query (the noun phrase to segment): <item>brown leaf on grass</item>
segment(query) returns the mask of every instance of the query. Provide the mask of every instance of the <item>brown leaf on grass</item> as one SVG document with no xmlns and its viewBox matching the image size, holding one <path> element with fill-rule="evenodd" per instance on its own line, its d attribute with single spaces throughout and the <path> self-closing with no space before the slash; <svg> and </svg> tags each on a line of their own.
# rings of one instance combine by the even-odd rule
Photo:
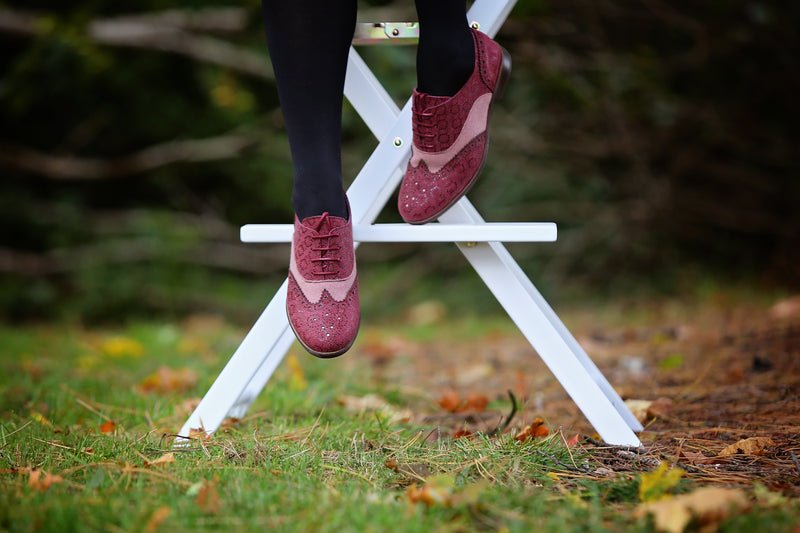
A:
<svg viewBox="0 0 800 533">
<path fill-rule="evenodd" d="M 155 466 L 161 466 L 175 462 L 175 456 L 173 452 L 168 452 L 155 459 L 156 460 L 146 462 L 146 466 L 150 467 Z"/>
<path fill-rule="evenodd" d="M 188 437 L 192 440 L 209 440 L 212 434 L 207 433 L 203 427 L 198 428 L 190 428 Z"/>
<path fill-rule="evenodd" d="M 750 437 L 739 441 L 724 448 L 719 452 L 718 456 L 724 456 L 740 454 L 762 455 L 765 448 L 776 445 L 775 444 L 770 437 Z"/>
<path fill-rule="evenodd" d="M 139 385 L 140 389 L 145 392 L 165 393 L 180 392 L 184 392 L 193 387 L 197 380 L 197 374 L 193 370 L 186 368 L 179 368 L 175 369 L 165 366 L 160 366 L 158 370 L 144 379 Z"/>
<path fill-rule="evenodd" d="M 410 410 L 395 407 L 379 395 L 373 394 L 368 394 L 360 397 L 358 396 L 342 395 L 337 398 L 337 402 L 350 412 L 361 413 L 371 411 L 376 411 L 381 413 L 387 417 L 390 423 L 408 420 L 414 415 Z"/>
<path fill-rule="evenodd" d="M 446 410 L 453 413 L 462 412 L 484 412 L 489 402 L 488 397 L 482 394 L 472 393 L 465 399 L 461 399 L 456 391 L 451 390 L 443 394 L 443 395 L 437 403 L 441 407 Z"/>
<path fill-rule="evenodd" d="M 457 430 L 453 433 L 453 439 L 466 438 L 470 437 L 474 434 L 472 432 L 466 429 L 462 428 Z"/>
<path fill-rule="evenodd" d="M 215 482 L 205 482 L 199 490 L 195 501 L 196 505 L 205 513 L 210 514 L 217 514 L 221 505 L 221 500 L 217 491 Z"/>
<path fill-rule="evenodd" d="M 746 511 L 751 505 L 743 490 L 712 487 L 704 487 L 687 494 L 642 504 L 636 509 L 635 516 L 639 518 L 649 515 L 653 515 L 655 530 L 670 533 L 682 533 L 693 519 L 702 530 L 711 528 L 722 520 L 737 512 Z"/>
<path fill-rule="evenodd" d="M 461 401 L 456 391 L 451 390 L 444 393 L 438 401 L 438 405 L 444 409 L 449 412 L 456 412 L 460 405 Z"/>
<path fill-rule="evenodd" d="M 479 502 L 489 485 L 488 480 L 483 480 L 458 488 L 456 487 L 455 478 L 452 474 L 441 474 L 427 479 L 424 486 L 416 485 L 409 486 L 406 491 L 406 495 L 411 503 L 420 503 L 430 506 L 436 505 L 449 507 L 472 506 Z"/>
<path fill-rule="evenodd" d="M 111 433 L 115 431 L 116 429 L 116 425 L 114 421 L 110 420 L 102 424 L 100 428 L 101 433 L 105 434 L 106 433 Z"/>
<path fill-rule="evenodd" d="M 577 445 L 580 439 L 580 434 L 576 433 L 573 437 L 566 441 L 566 445 L 569 449 Z"/>
<path fill-rule="evenodd" d="M 540 418 L 536 418 L 533 423 L 523 429 L 515 438 L 516 441 L 522 442 L 530 438 L 533 439 L 537 437 L 543 437 L 549 435 L 549 428 L 544 425 L 544 421 Z"/>
<path fill-rule="evenodd" d="M 418 485 L 412 485 L 407 488 L 406 495 L 411 503 L 422 503 L 428 506 L 437 505 L 449 505 L 451 495 L 449 491 L 429 485 L 420 486 Z"/>
<path fill-rule="evenodd" d="M 29 487 L 35 490 L 44 491 L 48 490 L 52 485 L 63 482 L 65 480 L 61 476 L 48 473 L 38 469 L 31 469 L 29 473 L 28 484 Z"/>
<path fill-rule="evenodd" d="M 146 533 L 154 533 L 158 530 L 161 525 L 171 513 L 171 509 L 166 506 L 162 506 L 155 510 L 150 517 L 142 530 Z"/>
</svg>

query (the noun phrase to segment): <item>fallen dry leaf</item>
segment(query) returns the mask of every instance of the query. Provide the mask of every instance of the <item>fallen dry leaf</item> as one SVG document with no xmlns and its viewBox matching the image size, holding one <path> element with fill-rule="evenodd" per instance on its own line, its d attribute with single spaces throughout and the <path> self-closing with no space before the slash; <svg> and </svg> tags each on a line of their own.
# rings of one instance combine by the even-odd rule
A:
<svg viewBox="0 0 800 533">
<path fill-rule="evenodd" d="M 800 295 L 777 301 L 769 310 L 769 315 L 774 318 L 779 319 L 785 319 L 794 317 L 800 315 Z"/>
<path fill-rule="evenodd" d="M 437 403 L 441 407 L 446 410 L 453 413 L 462 412 L 484 412 L 489 403 L 489 399 L 486 395 L 474 393 L 469 395 L 466 399 L 461 399 L 457 392 L 451 390 L 443 394 L 443 395 Z"/>
<path fill-rule="evenodd" d="M 461 401 L 458 395 L 455 391 L 451 390 L 444 393 L 437 403 L 442 408 L 449 412 L 456 412 L 460 405 Z"/>
<path fill-rule="evenodd" d="M 188 436 L 190 440 L 209 440 L 212 434 L 206 432 L 204 428 L 190 428 Z"/>
<path fill-rule="evenodd" d="M 381 413 L 387 417 L 390 423 L 408 420 L 412 417 L 411 411 L 406 409 L 401 409 L 392 405 L 379 395 L 375 394 L 369 394 L 360 397 L 358 396 L 342 395 L 337 398 L 337 402 L 350 412 L 361 413 L 371 411 L 376 411 Z"/>
<path fill-rule="evenodd" d="M 411 503 L 422 503 L 428 506 L 436 504 L 443 505 L 449 505 L 450 502 L 451 492 L 448 490 L 427 485 L 420 487 L 418 484 L 407 487 L 406 494 Z"/>
<path fill-rule="evenodd" d="M 648 420 L 648 410 L 653 402 L 649 400 L 632 399 L 628 399 L 624 401 L 624 403 L 639 422 L 643 424 Z"/>
<path fill-rule="evenodd" d="M 647 415 L 648 419 L 660 418 L 662 419 L 667 418 L 673 407 L 673 400 L 665 397 L 660 397 L 653 401 L 647 410 Z"/>
<path fill-rule="evenodd" d="M 64 480 L 61 476 L 52 474 L 36 469 L 31 469 L 29 474 L 28 485 L 31 488 L 35 490 L 44 491 L 48 490 L 52 485 L 63 482 Z"/>
<path fill-rule="evenodd" d="M 143 531 L 146 533 L 153 533 L 158 530 L 160 526 L 166 519 L 171 513 L 171 509 L 166 506 L 162 506 L 155 510 L 150 517 L 144 527 Z"/>
<path fill-rule="evenodd" d="M 649 514 L 653 516 L 656 530 L 671 533 L 682 533 L 693 518 L 701 529 L 711 527 L 736 512 L 746 511 L 750 506 L 750 502 L 743 490 L 712 487 L 702 487 L 690 493 L 653 502 L 641 504 L 637 509 L 635 515 L 640 518 Z"/>
<path fill-rule="evenodd" d="M 173 452 L 167 452 L 156 459 L 152 461 L 147 462 L 146 466 L 150 467 L 155 466 L 160 466 L 172 463 L 175 461 L 175 456 Z"/>
<path fill-rule="evenodd" d="M 530 425 L 525 427 L 514 439 L 521 442 L 530 438 L 543 437 L 549 435 L 549 428 L 544 425 L 544 421 L 540 418 L 536 418 Z"/>
<path fill-rule="evenodd" d="M 196 505 L 204 512 L 208 514 L 217 514 L 221 505 L 221 500 L 216 488 L 216 483 L 212 482 L 206 482 L 200 488 L 195 501 Z"/>
<path fill-rule="evenodd" d="M 100 429 L 101 433 L 110 433 L 115 431 L 116 429 L 116 425 L 114 421 L 110 420 L 101 425 Z"/>
<path fill-rule="evenodd" d="M 765 448 L 776 445 L 769 437 L 751 437 L 739 441 L 724 448 L 719 452 L 718 456 L 724 456 L 740 454 L 745 454 L 762 455 Z"/>
<path fill-rule="evenodd" d="M 640 423 L 644 424 L 649 420 L 656 418 L 666 418 L 671 410 L 674 402 L 669 398 L 661 397 L 654 400 L 628 399 L 624 403 Z"/>
<path fill-rule="evenodd" d="M 165 366 L 160 366 L 158 370 L 144 379 L 139 385 L 141 390 L 147 392 L 165 393 L 180 392 L 184 392 L 194 386 L 197 380 L 197 373 L 191 369 L 185 368 L 179 368 L 175 369 Z"/>
<path fill-rule="evenodd" d="M 686 462 L 690 464 L 711 464 L 719 462 L 719 458 L 705 456 L 702 452 L 694 452 L 686 450 L 680 450 L 679 458 Z"/>
<path fill-rule="evenodd" d="M 577 445 L 580 439 L 580 434 L 576 433 L 574 436 L 566 441 L 566 445 L 569 449 Z"/>
<path fill-rule="evenodd" d="M 384 463 L 385 466 L 389 469 L 395 471 L 393 472 L 398 472 L 399 462 L 394 458 L 388 458 Z"/>
<path fill-rule="evenodd" d="M 470 437 L 474 434 L 470 431 L 462 428 L 463 429 L 456 430 L 453 434 L 453 439 L 466 438 Z"/>
<path fill-rule="evenodd" d="M 101 350 L 103 354 L 113 358 L 121 358 L 125 357 L 138 358 L 142 356 L 144 352 L 144 347 L 139 341 L 125 337 L 114 337 L 104 341 L 101 346 Z"/>
<path fill-rule="evenodd" d="M 406 495 L 412 503 L 422 503 L 428 506 L 437 505 L 441 505 L 448 506 L 452 504 L 452 500 L 455 483 L 455 478 L 449 474 L 443 474 L 429 478 L 424 486 L 416 485 L 409 486 L 406 491 Z"/>
</svg>

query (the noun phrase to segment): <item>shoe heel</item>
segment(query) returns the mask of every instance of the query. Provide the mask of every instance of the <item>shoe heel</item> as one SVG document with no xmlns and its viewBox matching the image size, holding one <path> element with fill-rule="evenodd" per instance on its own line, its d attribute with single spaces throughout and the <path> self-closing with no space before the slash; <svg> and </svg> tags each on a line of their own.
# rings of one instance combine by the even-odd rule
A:
<svg viewBox="0 0 800 533">
<path fill-rule="evenodd" d="M 511 55 L 509 53 L 505 48 L 501 47 L 502 57 L 501 67 L 497 82 L 493 94 L 493 98 L 496 100 L 502 99 L 504 93 L 510 76 L 512 65 Z"/>
</svg>

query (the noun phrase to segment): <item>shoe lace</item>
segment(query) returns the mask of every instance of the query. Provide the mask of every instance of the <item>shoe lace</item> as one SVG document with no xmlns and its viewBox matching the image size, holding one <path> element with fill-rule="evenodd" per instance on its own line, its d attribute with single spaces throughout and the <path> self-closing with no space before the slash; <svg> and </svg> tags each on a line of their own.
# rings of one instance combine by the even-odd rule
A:
<svg viewBox="0 0 800 533">
<path fill-rule="evenodd" d="M 414 120 L 412 121 L 413 131 L 415 138 L 415 143 L 421 148 L 427 151 L 434 150 L 435 126 L 433 119 L 434 113 L 424 110 L 421 111 L 414 110 Z"/>
<path fill-rule="evenodd" d="M 330 231 L 331 226 L 328 218 L 329 214 L 325 211 L 321 216 L 316 226 L 315 230 L 317 234 L 311 236 L 315 243 L 312 247 L 312 251 L 319 252 L 320 256 L 312 259 L 312 263 L 319 266 L 319 271 L 315 269 L 312 273 L 319 276 L 334 276 L 338 274 L 339 270 L 339 256 L 336 252 L 340 251 L 340 247 L 336 244 L 339 236 Z"/>
</svg>

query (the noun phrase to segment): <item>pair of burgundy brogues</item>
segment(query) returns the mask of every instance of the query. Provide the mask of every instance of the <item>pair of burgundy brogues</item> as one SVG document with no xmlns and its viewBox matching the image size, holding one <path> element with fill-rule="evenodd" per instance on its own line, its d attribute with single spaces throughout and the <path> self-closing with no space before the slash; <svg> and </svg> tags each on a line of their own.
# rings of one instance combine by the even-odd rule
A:
<svg viewBox="0 0 800 533">
<path fill-rule="evenodd" d="M 413 119 L 413 139 L 412 154 L 398 195 L 398 210 L 405 221 L 414 224 L 423 224 L 439 217 L 470 189 L 484 165 L 488 147 L 489 123 L 493 102 L 502 95 L 511 70 L 510 56 L 503 48 L 483 33 L 472 29 L 475 45 L 475 70 L 459 92 L 452 97 L 434 96 L 414 91 L 412 107 Z M 324 358 L 336 357 L 347 351 L 356 338 L 360 322 L 358 286 L 352 232 L 352 221 L 326 214 L 299 220 L 295 217 L 288 281 L 287 311 L 290 324 L 300 343 L 313 355 Z"/>
</svg>

